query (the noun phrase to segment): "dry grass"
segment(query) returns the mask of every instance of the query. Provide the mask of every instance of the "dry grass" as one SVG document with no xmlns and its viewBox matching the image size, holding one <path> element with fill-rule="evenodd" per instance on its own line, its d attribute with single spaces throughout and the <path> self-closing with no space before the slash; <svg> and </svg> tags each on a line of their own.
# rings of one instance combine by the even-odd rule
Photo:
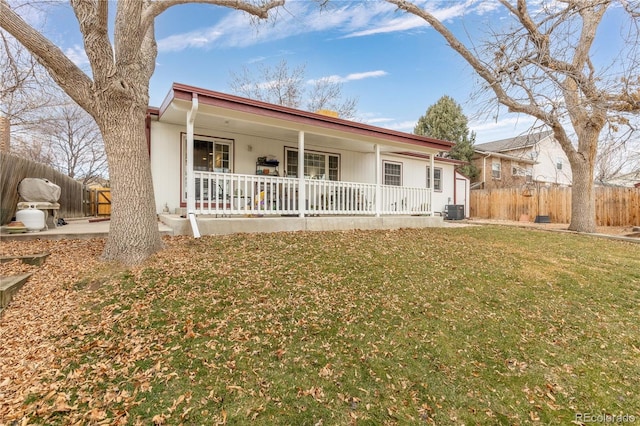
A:
<svg viewBox="0 0 640 426">
<path fill-rule="evenodd" d="M 97 423 L 112 424 L 310 424 L 570 424 L 582 412 L 640 416 L 640 397 L 636 391 L 640 372 L 640 263 L 638 245 L 579 236 L 500 227 L 473 227 L 445 229 L 268 234 L 166 239 L 167 248 L 138 269 L 114 270 L 95 261 L 102 242 L 43 243 L 52 254 L 47 267 L 1 319 L 0 339 L 11 344 L 0 347 L 0 420 L 48 424 Z M 11 250 L 28 250 L 13 244 Z"/>
</svg>

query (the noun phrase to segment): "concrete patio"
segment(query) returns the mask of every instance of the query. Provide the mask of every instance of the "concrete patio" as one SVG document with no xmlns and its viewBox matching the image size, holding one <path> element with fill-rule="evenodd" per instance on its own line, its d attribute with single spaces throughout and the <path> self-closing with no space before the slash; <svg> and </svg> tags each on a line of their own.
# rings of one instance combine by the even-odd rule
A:
<svg viewBox="0 0 640 426">
<path fill-rule="evenodd" d="M 46 239 L 61 239 L 72 238 L 77 239 L 106 238 L 109 231 L 110 222 L 108 219 L 100 220 L 96 220 L 96 218 L 86 218 L 76 219 L 66 219 L 67 225 L 60 226 L 46 230 L 37 232 L 29 232 L 18 234 L 10 234 L 4 231 L 4 226 L 0 238 L 2 240 L 23 240 Z M 173 230 L 165 224 L 158 222 L 158 228 L 162 235 L 174 235 Z"/>
<path fill-rule="evenodd" d="M 322 231 L 360 229 L 365 230 L 438 227 L 461 225 L 456 221 L 445 221 L 439 216 L 384 216 L 380 217 L 362 216 L 345 216 L 275 217 L 246 217 L 242 216 L 232 217 L 218 217 L 199 215 L 197 219 L 198 228 L 201 235 L 221 235 L 237 233 L 259 233 L 305 231 Z M 109 219 L 97 220 L 93 218 L 83 218 L 81 219 L 66 219 L 68 224 L 43 231 L 17 234 L 10 234 L 5 231 L 5 227 L 0 235 L 0 239 L 8 240 L 60 239 L 69 238 L 79 239 L 98 238 L 104 238 L 108 235 L 110 223 Z M 194 235 L 188 218 L 173 214 L 159 214 L 158 228 L 162 235 Z"/>
</svg>

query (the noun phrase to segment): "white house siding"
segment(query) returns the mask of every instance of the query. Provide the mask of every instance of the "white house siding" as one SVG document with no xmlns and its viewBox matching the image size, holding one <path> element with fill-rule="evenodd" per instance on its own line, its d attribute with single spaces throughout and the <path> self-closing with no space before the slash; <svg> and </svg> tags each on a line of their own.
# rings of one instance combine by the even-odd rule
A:
<svg viewBox="0 0 640 426">
<path fill-rule="evenodd" d="M 435 191 L 433 204 L 434 208 L 434 212 L 441 212 L 445 210 L 445 205 L 454 203 L 454 192 L 455 172 L 454 165 L 447 163 L 441 163 L 436 160 L 435 165 L 436 168 L 440 167 L 443 171 L 443 178 L 442 191 Z"/>
<path fill-rule="evenodd" d="M 402 181 L 403 186 L 425 188 L 427 183 L 427 168 L 430 164 L 429 160 L 396 155 L 381 155 L 382 161 L 389 161 L 402 163 L 403 180 Z M 434 167 L 442 169 L 442 191 L 433 191 L 433 212 L 443 212 L 446 204 L 453 204 L 454 198 L 454 176 L 455 170 L 453 164 L 439 161 L 436 159 Z"/>
<path fill-rule="evenodd" d="M 538 163 L 532 166 L 532 176 L 535 181 L 564 186 L 569 186 L 572 182 L 572 175 L 570 165 L 566 155 L 558 143 L 551 137 L 547 137 L 539 141 L 535 146 L 506 152 L 510 155 L 522 158 L 531 159 Z M 562 159 L 563 165 L 561 171 L 556 168 L 556 160 L 558 158 Z"/>
<path fill-rule="evenodd" d="M 470 216 L 469 202 L 470 196 L 470 179 L 460 173 L 456 172 L 455 175 L 456 182 L 455 191 L 456 195 L 454 204 L 459 205 L 465 205 L 465 218 Z"/>
<path fill-rule="evenodd" d="M 568 158 L 558 143 L 553 138 L 549 137 L 539 141 L 539 154 L 537 160 L 538 164 L 533 165 L 533 178 L 540 181 L 566 186 L 571 185 L 572 181 L 572 174 Z M 561 158 L 563 163 L 562 170 L 556 170 L 556 158 Z"/>
<path fill-rule="evenodd" d="M 151 166 L 157 213 L 162 212 L 166 204 L 172 213 L 180 206 L 180 146 L 179 142 L 181 128 L 177 126 L 156 122 L 151 122 L 151 136 L 150 150 Z"/>
<path fill-rule="evenodd" d="M 151 162 L 157 213 L 163 211 L 166 204 L 172 213 L 181 206 L 181 163 L 183 154 L 181 150 L 182 136 L 185 132 L 184 126 L 151 121 Z M 256 171 L 256 158 L 263 156 L 274 155 L 280 162 L 280 175 L 285 175 L 285 147 L 297 148 L 297 140 L 287 141 L 271 139 L 259 136 L 227 132 L 220 130 L 205 129 L 196 127 L 194 131 L 195 139 L 199 136 L 233 139 L 232 173 L 253 175 Z M 373 145 L 370 152 L 359 152 L 329 148 L 306 143 L 305 150 L 340 154 L 340 181 L 375 183 L 375 155 Z M 425 188 L 427 180 L 427 167 L 430 163 L 428 159 L 423 159 L 382 153 L 381 161 L 390 161 L 402 163 L 402 186 Z M 433 191 L 433 212 L 442 212 L 445 205 L 454 202 L 454 164 L 435 161 L 435 168 L 442 168 L 442 191 Z"/>
</svg>

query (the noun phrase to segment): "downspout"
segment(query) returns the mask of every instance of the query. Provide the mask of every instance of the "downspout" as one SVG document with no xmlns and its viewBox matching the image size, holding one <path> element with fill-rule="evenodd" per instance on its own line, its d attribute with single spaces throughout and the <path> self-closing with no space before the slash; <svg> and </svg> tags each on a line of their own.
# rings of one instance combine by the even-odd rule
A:
<svg viewBox="0 0 640 426">
<path fill-rule="evenodd" d="M 456 205 L 457 203 L 457 173 L 454 166 L 453 185 L 453 204 Z"/>
<path fill-rule="evenodd" d="M 375 151 L 375 217 L 380 217 L 380 213 L 382 204 L 381 195 L 382 191 L 381 190 L 381 159 L 380 148 L 379 144 L 374 145 Z"/>
<path fill-rule="evenodd" d="M 490 157 L 491 155 L 491 153 L 487 153 L 483 158 L 483 179 L 482 183 L 483 185 L 483 189 L 486 189 L 486 159 Z"/>
<path fill-rule="evenodd" d="M 196 205 L 195 194 L 195 179 L 193 166 L 194 144 L 194 124 L 198 109 L 198 95 L 193 93 L 191 110 L 187 112 L 187 194 L 187 212 L 192 228 L 194 237 L 199 239 L 200 235 L 195 216 Z"/>
</svg>

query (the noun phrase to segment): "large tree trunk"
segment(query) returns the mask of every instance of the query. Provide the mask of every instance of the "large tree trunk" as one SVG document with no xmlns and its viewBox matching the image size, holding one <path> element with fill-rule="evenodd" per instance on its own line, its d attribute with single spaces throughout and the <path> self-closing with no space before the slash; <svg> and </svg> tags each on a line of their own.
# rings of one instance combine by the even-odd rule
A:
<svg viewBox="0 0 640 426">
<path fill-rule="evenodd" d="M 593 180 L 593 166 L 586 162 L 577 164 L 572 166 L 573 183 L 572 186 L 572 208 L 571 221 L 569 226 L 569 230 L 580 232 L 592 233 L 596 231 L 595 204 L 595 196 Z"/>
<path fill-rule="evenodd" d="M 598 144 L 598 137 L 604 123 L 604 119 L 602 118 L 595 126 L 592 121 L 580 123 L 578 127 L 578 151 L 571 153 L 568 160 L 571 164 L 571 173 L 573 177 L 573 182 L 571 192 L 571 222 L 568 230 L 580 232 L 596 232 L 596 205 L 595 192 L 593 188 L 593 174 L 595 166 L 597 148 Z"/>
<path fill-rule="evenodd" d="M 145 123 L 146 105 L 134 105 L 130 108 L 123 108 L 123 104 L 111 102 L 102 109 L 99 125 L 101 129 L 107 154 L 111 181 L 112 197 L 113 202 L 108 240 L 102 258 L 129 264 L 139 263 L 163 247 L 158 228 L 149 155 L 145 133 Z"/>
</svg>

